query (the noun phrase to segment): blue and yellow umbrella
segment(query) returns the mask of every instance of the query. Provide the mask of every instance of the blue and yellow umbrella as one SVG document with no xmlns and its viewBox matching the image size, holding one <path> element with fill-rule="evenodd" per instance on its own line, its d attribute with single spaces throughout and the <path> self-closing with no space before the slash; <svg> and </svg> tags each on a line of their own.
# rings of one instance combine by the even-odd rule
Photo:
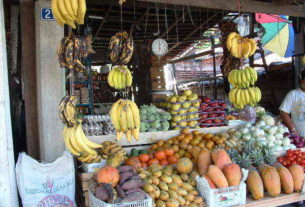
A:
<svg viewBox="0 0 305 207">
<path fill-rule="evenodd" d="M 264 29 L 265 30 L 261 40 L 263 47 L 277 54 L 282 57 L 290 57 L 294 55 L 294 32 L 292 24 L 292 22 L 288 20 L 288 17 L 283 15 L 273 15 L 260 13 L 256 13 L 256 21 L 261 24 Z"/>
</svg>

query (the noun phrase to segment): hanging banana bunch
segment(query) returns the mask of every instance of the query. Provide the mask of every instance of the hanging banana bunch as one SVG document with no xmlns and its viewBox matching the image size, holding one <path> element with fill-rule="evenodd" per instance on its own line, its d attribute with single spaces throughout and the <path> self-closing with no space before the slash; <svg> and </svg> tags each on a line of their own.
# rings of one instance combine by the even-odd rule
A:
<svg viewBox="0 0 305 207">
<path fill-rule="evenodd" d="M 53 14 L 57 22 L 60 26 L 64 26 L 64 24 L 66 24 L 70 26 L 74 29 L 76 28 L 76 24 L 80 25 L 84 24 L 84 20 L 86 12 L 86 0 L 51 0 L 51 6 Z"/>
<path fill-rule="evenodd" d="M 234 57 L 239 58 L 248 58 L 254 54 L 257 48 L 257 45 L 255 40 L 250 38 L 241 37 L 238 33 L 234 32 L 231 32 L 228 36 L 226 43 L 228 49 Z"/>
<path fill-rule="evenodd" d="M 77 100 L 75 96 L 66 96 L 64 97 L 63 97 L 59 105 L 58 112 L 59 112 L 59 116 L 63 123 L 68 126 L 70 127 L 74 126 L 77 122 L 76 117 L 76 104 Z"/>
<path fill-rule="evenodd" d="M 129 142 L 131 141 L 132 137 L 133 136 L 137 142 L 139 140 L 139 136 L 140 118 L 139 110 L 137 106 L 133 101 L 126 99 L 120 99 L 112 105 L 112 107 L 110 111 L 110 117 L 116 131 L 116 136 L 117 140 L 121 139 L 123 134 L 125 134 L 128 141 Z"/>
<path fill-rule="evenodd" d="M 118 90 L 124 89 L 131 86 L 132 84 L 132 76 L 130 71 L 127 67 L 126 65 L 121 65 L 119 66 L 114 66 L 108 75 L 108 84 L 112 87 Z"/>
<path fill-rule="evenodd" d="M 123 32 L 118 32 L 113 36 L 111 37 L 109 45 L 110 54 L 110 58 L 113 64 L 116 65 L 125 65 L 131 60 L 134 48 L 133 41 L 132 37 L 128 35 L 129 34 L 125 31 Z"/>
</svg>

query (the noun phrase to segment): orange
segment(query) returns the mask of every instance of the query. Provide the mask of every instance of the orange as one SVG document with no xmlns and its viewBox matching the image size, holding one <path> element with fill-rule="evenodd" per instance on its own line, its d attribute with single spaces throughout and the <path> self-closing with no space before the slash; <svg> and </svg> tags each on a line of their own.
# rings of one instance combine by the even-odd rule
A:
<svg viewBox="0 0 305 207">
<path fill-rule="evenodd" d="M 146 163 L 149 159 L 150 158 L 148 154 L 142 154 L 138 156 L 139 160 L 143 163 Z"/>
<path fill-rule="evenodd" d="M 166 160 L 161 160 L 160 163 L 162 165 L 168 165 L 170 163 Z"/>
<path fill-rule="evenodd" d="M 165 152 L 166 156 L 169 156 L 174 155 L 174 149 L 170 148 L 166 149 L 165 148 Z"/>
<path fill-rule="evenodd" d="M 148 161 L 148 166 L 150 166 L 154 164 L 159 164 L 159 160 L 155 158 L 153 158 Z"/>
<path fill-rule="evenodd" d="M 158 160 L 162 160 L 166 159 L 166 156 L 165 151 L 161 150 L 156 152 L 155 151 L 154 157 L 158 159 Z"/>
<path fill-rule="evenodd" d="M 176 156 L 174 155 L 168 157 L 168 162 L 171 164 L 176 164 L 178 160 Z"/>
</svg>

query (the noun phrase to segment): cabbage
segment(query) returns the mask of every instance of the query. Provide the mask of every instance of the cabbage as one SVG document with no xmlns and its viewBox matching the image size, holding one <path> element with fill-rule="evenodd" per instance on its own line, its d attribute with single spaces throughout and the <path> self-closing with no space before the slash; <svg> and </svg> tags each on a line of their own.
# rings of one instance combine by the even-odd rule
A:
<svg viewBox="0 0 305 207">
<path fill-rule="evenodd" d="M 155 117 L 154 114 L 147 114 L 147 119 L 150 121 L 155 121 Z"/>
<path fill-rule="evenodd" d="M 265 113 L 265 109 L 264 108 L 260 106 L 256 106 L 255 109 L 257 115 L 259 116 L 260 115 L 264 115 Z"/>
<path fill-rule="evenodd" d="M 279 126 L 277 132 L 279 134 L 284 134 L 285 132 L 285 130 L 283 126 Z"/>
<path fill-rule="evenodd" d="M 275 152 L 278 152 L 283 150 L 283 148 L 279 145 L 275 145 L 273 148 Z"/>
<path fill-rule="evenodd" d="M 251 135 L 249 134 L 244 134 L 242 137 L 243 140 L 245 141 L 249 141 L 251 139 Z"/>
<path fill-rule="evenodd" d="M 266 122 L 266 124 L 271 126 L 275 125 L 275 121 L 274 118 L 268 115 L 263 115 L 261 119 L 262 120 L 265 122 Z"/>
<path fill-rule="evenodd" d="M 249 128 L 253 125 L 249 122 L 247 122 L 244 126 L 244 127 Z"/>
<path fill-rule="evenodd" d="M 262 127 L 266 125 L 265 121 L 261 120 L 262 121 L 259 121 L 256 125 L 260 127 Z"/>
<path fill-rule="evenodd" d="M 143 113 L 140 113 L 140 120 L 143 121 L 147 120 L 147 114 Z"/>
<path fill-rule="evenodd" d="M 160 123 L 162 128 L 169 128 L 170 125 L 168 121 L 161 121 Z"/>
<path fill-rule="evenodd" d="M 274 135 L 276 133 L 277 129 L 277 127 L 275 126 L 273 126 L 268 129 L 268 134 Z"/>
<path fill-rule="evenodd" d="M 248 134 L 249 133 L 249 129 L 247 128 L 243 128 L 241 131 L 242 134 Z"/>
<path fill-rule="evenodd" d="M 283 134 L 275 134 L 275 138 L 280 140 L 283 139 Z"/>
<path fill-rule="evenodd" d="M 275 136 L 274 135 L 268 134 L 266 137 L 267 140 L 271 142 L 273 142 L 275 140 Z"/>
<path fill-rule="evenodd" d="M 289 146 L 290 144 L 290 139 L 288 137 L 284 137 L 286 138 L 283 138 L 282 143 L 283 146 Z"/>
<path fill-rule="evenodd" d="M 140 122 L 140 132 L 146 132 L 147 131 L 147 127 L 146 123 L 142 122 Z"/>
<path fill-rule="evenodd" d="M 296 149 L 296 146 L 294 144 L 290 144 L 289 147 L 289 149 Z"/>
<path fill-rule="evenodd" d="M 161 127 L 160 121 L 159 120 L 155 120 L 157 121 L 152 121 L 154 122 L 150 123 L 150 127 L 154 129 L 157 129 Z"/>
<path fill-rule="evenodd" d="M 152 103 L 151 105 L 147 107 L 147 112 L 150 113 L 155 113 L 157 110 L 156 105 L 155 107 Z"/>
<path fill-rule="evenodd" d="M 236 138 L 240 139 L 242 136 L 241 132 L 237 131 L 235 134 Z"/>
<path fill-rule="evenodd" d="M 282 140 L 278 139 L 279 140 L 276 140 L 273 142 L 277 145 L 282 145 L 283 141 L 282 143 Z"/>
<path fill-rule="evenodd" d="M 261 133 L 260 129 L 258 128 L 257 127 L 253 133 L 254 137 L 259 137 Z"/>
<path fill-rule="evenodd" d="M 140 110 L 140 114 L 147 114 L 147 110 L 145 108 L 141 108 Z"/>
</svg>

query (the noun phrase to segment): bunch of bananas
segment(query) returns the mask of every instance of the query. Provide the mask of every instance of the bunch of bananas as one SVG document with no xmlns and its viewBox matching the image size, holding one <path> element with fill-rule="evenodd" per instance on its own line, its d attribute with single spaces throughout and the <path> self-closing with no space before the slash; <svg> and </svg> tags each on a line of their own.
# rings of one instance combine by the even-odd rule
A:
<svg viewBox="0 0 305 207">
<path fill-rule="evenodd" d="M 127 154 L 125 150 L 120 146 L 116 143 L 111 141 L 105 141 L 101 144 L 102 146 L 102 148 L 98 150 L 99 154 L 103 156 L 101 157 L 104 159 L 106 159 L 107 165 L 110 166 L 117 167 L 122 164 L 123 161 L 127 158 L 126 155 Z"/>
<path fill-rule="evenodd" d="M 111 37 L 109 45 L 110 54 L 110 58 L 113 64 L 116 65 L 123 65 L 127 64 L 130 60 L 132 56 L 134 48 L 133 41 L 132 37 L 128 35 L 129 34 L 125 31 L 121 32 L 117 32 L 115 35 Z"/>
<path fill-rule="evenodd" d="M 235 69 L 230 72 L 228 78 L 229 83 L 234 87 L 237 88 L 247 88 L 251 85 L 253 86 L 257 80 L 258 76 L 256 70 L 253 68 L 249 67 L 245 67 L 244 69 L 239 70 Z"/>
<path fill-rule="evenodd" d="M 61 27 L 65 24 L 66 24 L 70 26 L 74 29 L 76 28 L 76 24 L 83 25 L 86 12 L 86 0 L 51 0 L 51 6 L 53 14 L 57 22 Z"/>
<path fill-rule="evenodd" d="M 138 107 L 137 106 L 133 101 L 126 99 L 120 99 L 112 105 L 112 107 L 110 111 L 110 117 L 116 131 L 116 136 L 117 140 L 121 139 L 123 134 L 126 134 L 127 139 L 129 143 L 132 139 L 132 135 L 138 142 L 139 138 L 140 116 Z"/>
<path fill-rule="evenodd" d="M 230 90 L 229 95 L 229 100 L 232 104 L 233 102 L 234 107 L 241 110 L 242 109 L 247 105 L 255 106 L 261 99 L 262 96 L 261 93 L 260 89 L 257 87 L 251 87 L 249 88 L 244 89 L 238 88 L 234 88 Z"/>
<path fill-rule="evenodd" d="M 74 126 L 77 122 L 76 117 L 76 104 L 77 100 L 75 96 L 68 96 L 70 95 L 63 97 L 59 105 L 58 111 L 59 109 L 59 114 L 60 118 L 65 125 L 69 127 L 70 127 Z"/>
<path fill-rule="evenodd" d="M 116 89 L 124 89 L 131 86 L 132 82 L 132 75 L 130 71 L 127 67 L 126 65 L 120 65 L 118 66 L 114 66 L 108 75 L 108 84 L 112 87 Z"/>
<path fill-rule="evenodd" d="M 253 55 L 255 52 L 257 48 L 256 42 L 254 39 L 241 37 L 238 33 L 234 32 L 231 32 L 228 36 L 226 43 L 226 45 L 228 49 L 234 57 L 239 58 L 247 58 Z"/>
<path fill-rule="evenodd" d="M 102 156 L 98 154 L 97 149 L 102 147 L 102 145 L 97 144 L 89 140 L 84 133 L 81 122 L 76 123 L 73 127 L 69 127 L 65 126 L 63 132 L 64 140 L 66 147 L 73 155 L 77 156 L 77 159 L 82 162 L 86 163 L 90 163 L 99 162 L 102 158 Z"/>
<path fill-rule="evenodd" d="M 58 45 L 57 52 L 58 59 L 60 66 L 60 67 L 72 70 L 73 69 L 74 69 L 79 72 L 83 72 L 85 71 L 85 67 L 81 61 L 81 59 L 85 59 L 87 57 L 88 53 L 89 46 L 86 41 L 88 41 L 83 37 L 76 37 L 73 33 L 69 33 L 69 35 L 68 36 L 63 38 Z"/>
</svg>

